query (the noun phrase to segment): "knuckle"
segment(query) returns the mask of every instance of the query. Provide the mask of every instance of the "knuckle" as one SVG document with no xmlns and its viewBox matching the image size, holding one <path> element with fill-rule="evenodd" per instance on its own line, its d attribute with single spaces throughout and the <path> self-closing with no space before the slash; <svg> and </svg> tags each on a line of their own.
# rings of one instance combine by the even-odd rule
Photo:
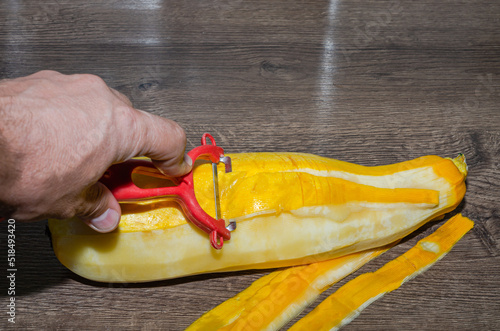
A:
<svg viewBox="0 0 500 331">
<path fill-rule="evenodd" d="M 134 124 L 137 119 L 133 108 L 125 104 L 120 104 L 114 108 L 115 115 L 117 120 L 123 120 L 123 124 L 126 125 L 125 129 L 130 127 Z"/>
<path fill-rule="evenodd" d="M 140 136 L 141 130 L 140 126 L 141 122 L 135 109 L 126 105 L 120 105 L 114 108 L 114 115 L 115 119 L 114 124 L 114 128 L 117 128 L 116 133 L 122 137 L 120 140 L 125 142 L 131 136 L 134 138 L 131 140 L 137 143 L 142 137 Z"/>
<path fill-rule="evenodd" d="M 32 76 L 38 77 L 37 76 L 48 78 L 46 77 L 61 76 L 64 75 L 56 71 L 52 70 L 45 69 L 35 73 Z"/>
<path fill-rule="evenodd" d="M 132 107 L 132 103 L 130 99 L 125 95 L 119 91 L 111 88 L 110 89 L 116 96 L 119 99 L 128 106 L 131 107 Z"/>
<path fill-rule="evenodd" d="M 103 79 L 98 76 L 91 74 L 79 74 L 75 75 L 78 80 L 83 83 L 92 86 L 100 87 L 107 86 Z"/>
</svg>

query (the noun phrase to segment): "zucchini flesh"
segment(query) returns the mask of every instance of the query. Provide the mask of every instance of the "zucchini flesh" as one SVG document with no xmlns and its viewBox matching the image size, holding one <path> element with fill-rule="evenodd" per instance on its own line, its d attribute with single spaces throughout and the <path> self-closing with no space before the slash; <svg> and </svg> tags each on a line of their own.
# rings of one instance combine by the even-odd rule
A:
<svg viewBox="0 0 500 331">
<path fill-rule="evenodd" d="M 49 221 L 55 255 L 69 269 L 88 279 L 105 282 L 141 282 L 167 279 L 202 273 L 247 269 L 268 268 L 306 264 L 312 256 L 317 261 L 330 259 L 388 244 L 402 238 L 428 221 L 454 209 L 464 197 L 467 169 L 463 155 L 452 160 L 432 155 L 387 166 L 367 167 L 308 154 L 274 153 L 228 154 L 232 158 L 233 173 L 225 173 L 222 164 L 219 168 L 219 186 L 223 219 L 236 219 L 238 226 L 220 252 L 212 249 L 206 235 L 186 220 L 181 210 L 174 202 L 161 199 L 121 204 L 123 214 L 119 228 L 111 234 L 96 233 L 76 219 Z M 194 170 L 195 194 L 202 208 L 210 214 L 214 215 L 211 164 L 198 164 Z M 163 180 L 138 174 L 136 181 L 145 187 L 155 185 Z"/>
</svg>

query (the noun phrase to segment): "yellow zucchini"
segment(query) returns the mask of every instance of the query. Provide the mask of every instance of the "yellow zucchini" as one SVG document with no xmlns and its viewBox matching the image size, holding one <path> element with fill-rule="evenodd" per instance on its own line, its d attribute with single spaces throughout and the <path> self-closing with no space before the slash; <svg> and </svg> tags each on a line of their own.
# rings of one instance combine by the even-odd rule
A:
<svg viewBox="0 0 500 331">
<path fill-rule="evenodd" d="M 307 154 L 275 153 L 231 154 L 234 172 L 224 173 L 222 164 L 219 169 L 219 183 L 223 219 L 235 219 L 238 225 L 230 240 L 224 243 L 224 248 L 218 251 L 211 248 L 207 235 L 188 222 L 175 202 L 160 199 L 122 204 L 122 218 L 118 230 L 108 234 L 94 232 L 76 219 L 49 222 L 55 252 L 60 261 L 71 270 L 85 278 L 107 282 L 141 282 L 172 278 L 202 273 L 296 265 L 329 259 L 387 244 L 405 236 L 426 222 L 455 208 L 465 195 L 466 164 L 463 155 L 452 160 L 434 156 L 428 156 L 392 165 L 368 167 Z M 214 206 L 211 169 L 210 164 L 198 164 L 194 170 L 195 193 L 202 208 L 210 214 L 214 215 Z M 156 185 L 161 179 L 139 175 L 135 180 L 143 186 Z"/>
</svg>

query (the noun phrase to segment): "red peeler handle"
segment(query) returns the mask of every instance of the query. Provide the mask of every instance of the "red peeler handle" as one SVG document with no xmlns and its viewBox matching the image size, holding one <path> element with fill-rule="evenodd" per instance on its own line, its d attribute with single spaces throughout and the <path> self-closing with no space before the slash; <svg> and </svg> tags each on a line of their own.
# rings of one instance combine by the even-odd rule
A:
<svg viewBox="0 0 500 331">
<path fill-rule="evenodd" d="M 139 167 L 144 167 L 156 170 L 152 162 L 145 160 L 131 160 L 111 166 L 100 180 L 104 184 L 109 188 L 118 201 L 126 201 L 151 198 L 156 197 L 170 197 L 176 200 L 181 206 L 185 214 L 191 222 L 202 230 L 210 235 L 210 242 L 215 249 L 222 248 L 224 240 L 229 240 L 231 236 L 230 232 L 227 228 L 223 219 L 216 219 L 207 214 L 201 207 L 196 199 L 194 191 L 193 175 L 192 171 L 185 175 L 179 178 L 177 186 L 143 189 L 136 186 L 132 180 L 132 172 Z M 193 164 L 198 159 L 203 159 L 211 161 L 213 163 L 218 163 L 224 157 L 222 148 L 216 145 L 214 138 L 210 134 L 206 133 L 202 136 L 202 145 L 188 152 L 188 156 L 193 160 Z M 207 144 L 206 138 L 211 140 L 211 145 Z"/>
</svg>

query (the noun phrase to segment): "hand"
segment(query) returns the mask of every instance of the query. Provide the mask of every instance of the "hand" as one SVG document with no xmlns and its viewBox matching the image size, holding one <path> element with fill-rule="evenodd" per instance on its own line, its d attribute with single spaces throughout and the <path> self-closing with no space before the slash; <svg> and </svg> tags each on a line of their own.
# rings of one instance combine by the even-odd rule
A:
<svg viewBox="0 0 500 331">
<path fill-rule="evenodd" d="M 114 230 L 118 225 L 121 213 L 120 206 L 109 190 L 98 181 L 110 165 L 141 155 L 148 156 L 162 172 L 170 176 L 180 176 L 190 171 L 193 162 L 184 153 L 186 140 L 184 130 L 174 122 L 133 108 L 131 102 L 123 95 L 107 86 L 99 77 L 91 75 L 65 75 L 52 71 L 42 71 L 30 76 L 0 81 L 0 203 L 0 216 L 12 217 L 20 221 L 31 221 L 49 218 L 68 218 L 76 215 L 97 231 L 106 232 Z"/>
</svg>

